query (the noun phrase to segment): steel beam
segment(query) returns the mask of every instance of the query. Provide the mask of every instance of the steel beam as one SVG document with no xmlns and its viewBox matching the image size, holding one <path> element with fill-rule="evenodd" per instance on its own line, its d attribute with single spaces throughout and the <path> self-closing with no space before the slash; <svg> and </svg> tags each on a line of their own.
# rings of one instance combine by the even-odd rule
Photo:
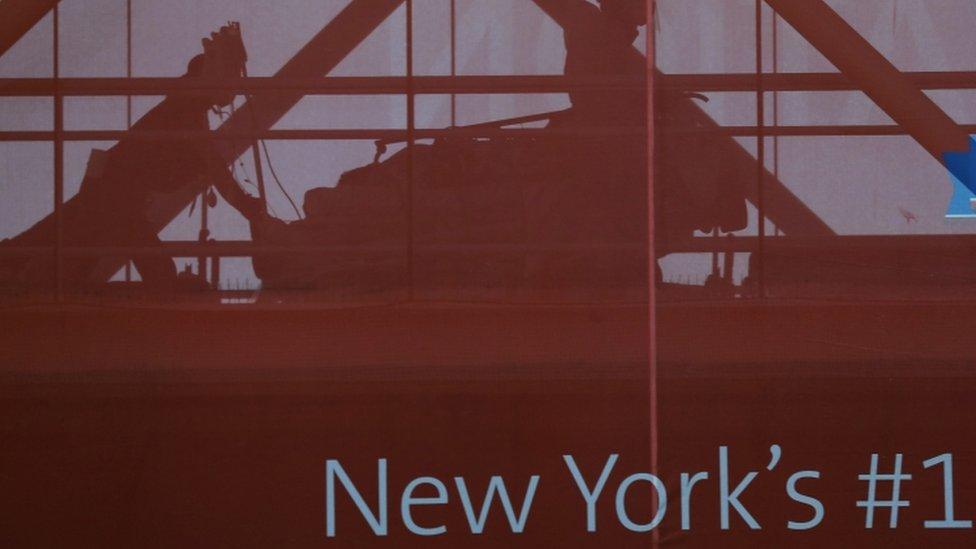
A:
<svg viewBox="0 0 976 549">
<path fill-rule="evenodd" d="M 0 4 L 0 56 L 2 56 L 49 12 L 58 4 L 58 0 L 3 0 Z"/>
<path fill-rule="evenodd" d="M 63 78 L 59 80 L 59 93 L 63 96 L 154 96 L 183 91 L 225 91 L 236 94 L 261 94 L 275 92 L 300 93 L 304 95 L 406 95 L 406 77 L 377 76 L 373 77 L 334 77 L 300 78 L 254 77 L 220 81 L 190 80 L 182 78 Z M 645 87 L 645 79 L 599 77 L 585 78 L 550 75 L 521 75 L 517 76 L 474 75 L 470 76 L 417 76 L 412 80 L 416 94 L 480 94 L 565 93 L 572 91 L 632 90 Z M 655 80 L 655 89 L 685 92 L 754 92 L 757 88 L 755 74 L 659 74 Z M 861 87 L 842 73 L 781 73 L 763 75 L 763 89 L 767 92 L 799 92 L 860 91 Z M 916 87 L 925 90 L 961 90 L 976 89 L 976 71 L 955 72 L 911 72 L 902 74 Z M 0 78 L 0 97 L 50 96 L 54 94 L 54 78 Z"/>
<path fill-rule="evenodd" d="M 761 183 L 766 217 L 773 221 L 778 227 L 791 236 L 826 236 L 835 235 L 834 231 L 767 169 L 763 169 Z M 667 114 L 678 123 L 673 123 L 674 131 L 694 131 L 722 133 L 723 129 L 690 98 L 674 99 Z M 706 153 L 721 158 L 729 170 L 740 173 L 751 173 L 755 168 L 757 159 L 730 137 L 723 136 L 710 142 L 712 146 Z M 759 185 L 750 184 L 745 186 L 747 199 L 754 204 L 758 203 Z M 753 127 L 749 129 L 754 135 L 757 130 Z"/>
<path fill-rule="evenodd" d="M 334 18 L 273 76 L 277 79 L 310 78 L 321 77 L 330 72 L 402 4 L 404 0 L 355 0 Z M 306 95 L 299 90 L 255 94 L 226 122 L 219 128 L 218 132 L 229 132 L 271 128 L 276 123 Z M 249 148 L 249 143 L 239 143 L 229 152 L 227 159 L 229 163 Z"/>
<path fill-rule="evenodd" d="M 916 86 L 912 81 L 879 52 L 862 36 L 822 0 L 765 0 L 775 11 L 866 94 L 897 123 L 905 128 L 912 137 L 940 162 L 944 162 L 944 154 L 951 152 L 969 152 L 969 135 Z"/>
</svg>

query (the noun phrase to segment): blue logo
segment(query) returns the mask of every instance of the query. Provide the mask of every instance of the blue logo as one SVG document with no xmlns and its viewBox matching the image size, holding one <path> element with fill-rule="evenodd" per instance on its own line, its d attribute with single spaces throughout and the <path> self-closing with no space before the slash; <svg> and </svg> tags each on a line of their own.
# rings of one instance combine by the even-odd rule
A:
<svg viewBox="0 0 976 549">
<path fill-rule="evenodd" d="M 946 218 L 976 218 L 976 177 L 976 140 L 971 136 L 969 152 L 950 152 L 943 155 L 945 164 L 950 176 L 950 180 L 954 187 L 954 192 L 949 204 Z"/>
</svg>

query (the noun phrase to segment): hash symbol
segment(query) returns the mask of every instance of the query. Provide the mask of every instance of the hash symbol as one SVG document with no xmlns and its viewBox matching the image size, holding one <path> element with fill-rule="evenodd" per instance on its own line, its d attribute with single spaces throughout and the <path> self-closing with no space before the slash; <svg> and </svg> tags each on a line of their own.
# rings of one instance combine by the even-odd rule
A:
<svg viewBox="0 0 976 549">
<path fill-rule="evenodd" d="M 872 454 L 869 474 L 859 474 L 858 479 L 868 481 L 868 491 L 867 500 L 857 502 L 857 507 L 866 508 L 866 520 L 865 525 L 868 529 L 873 528 L 874 518 L 874 510 L 879 507 L 890 509 L 890 515 L 889 528 L 897 528 L 898 512 L 899 508 L 909 506 L 909 502 L 900 499 L 901 480 L 911 480 L 911 475 L 902 473 L 902 465 L 903 455 L 899 453 L 895 457 L 894 470 L 892 474 L 878 474 L 878 468 L 879 454 Z M 892 482 L 891 500 L 877 501 L 877 484 L 878 480 Z"/>
</svg>

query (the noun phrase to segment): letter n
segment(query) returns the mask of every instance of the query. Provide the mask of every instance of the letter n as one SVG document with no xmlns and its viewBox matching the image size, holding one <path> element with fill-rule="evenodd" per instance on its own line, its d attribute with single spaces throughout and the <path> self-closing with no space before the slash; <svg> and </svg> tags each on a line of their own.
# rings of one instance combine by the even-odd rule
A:
<svg viewBox="0 0 976 549">
<path fill-rule="evenodd" d="M 326 483 L 326 524 L 328 537 L 335 537 L 336 520 L 335 513 L 335 482 L 337 478 L 373 531 L 376 536 L 386 536 L 388 532 L 387 485 L 387 460 L 381 458 L 378 462 L 378 491 L 379 495 L 377 513 L 373 512 L 366 503 L 361 494 L 344 470 L 338 460 L 327 460 L 325 469 Z"/>
</svg>

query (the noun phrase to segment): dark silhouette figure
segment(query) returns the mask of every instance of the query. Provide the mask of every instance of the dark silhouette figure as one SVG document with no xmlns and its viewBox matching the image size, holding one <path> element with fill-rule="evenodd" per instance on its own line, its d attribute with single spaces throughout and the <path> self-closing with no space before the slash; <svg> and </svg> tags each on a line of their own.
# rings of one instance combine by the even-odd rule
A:
<svg viewBox="0 0 976 549">
<path fill-rule="evenodd" d="M 551 287 L 646 286 L 648 226 L 646 60 L 633 46 L 646 17 L 646 3 L 640 0 L 604 0 L 598 7 L 584 1 L 532 0 L 563 29 L 566 53 L 564 74 L 576 84 L 568 95 L 573 108 L 552 118 L 549 128 L 573 132 L 565 139 L 549 141 L 538 147 L 538 162 L 545 167 L 548 177 L 528 184 L 526 205 L 533 213 L 527 228 L 528 239 L 542 250 L 527 260 L 527 274 L 534 286 Z M 565 253 L 566 247 L 588 247 L 586 252 Z"/>
<path fill-rule="evenodd" d="M 63 205 L 62 243 L 66 246 L 106 248 L 125 247 L 151 247 L 160 245 L 156 227 L 168 221 L 161 218 L 160 204 L 177 198 L 187 201 L 213 185 L 231 205 L 249 217 L 260 215 L 263 209 L 260 202 L 243 192 L 226 168 L 226 162 L 215 150 L 205 132 L 209 131 L 208 111 L 216 106 L 227 106 L 234 96 L 224 92 L 181 91 L 170 95 L 135 124 L 127 136 L 106 152 L 93 153 L 89 168 L 78 194 Z M 203 41 L 205 52 L 190 61 L 184 79 L 207 79 L 211 81 L 240 76 L 244 60 L 243 46 L 235 27 L 226 27 Z M 94 256 L 65 258 L 62 278 L 67 288 L 82 288 L 105 282 L 129 257 Z M 30 289 L 49 288 L 54 284 L 55 268 L 53 258 L 45 255 L 5 262 L 2 274 L 8 283 Z M 171 289 L 177 280 L 175 264 L 169 256 L 150 253 L 135 254 L 132 259 L 145 285 L 152 289 Z M 54 246 L 57 219 L 52 214 L 18 236 L 2 243 L 6 246 Z"/>
<path fill-rule="evenodd" d="M 709 133 L 698 121 L 708 118 L 692 103 L 695 97 L 707 101 L 705 96 L 678 94 L 657 89 L 655 101 L 656 151 L 654 173 L 655 235 L 659 250 L 664 250 L 668 241 L 688 239 L 697 230 L 709 233 L 718 228 L 727 231 L 741 230 L 747 226 L 744 183 L 754 178 L 752 173 L 743 169 L 743 162 L 731 162 L 725 155 L 729 148 L 721 136 Z M 573 108 L 564 119 L 556 119 L 555 124 L 621 128 L 647 128 L 647 60 L 634 47 L 639 28 L 647 23 L 647 0 L 601 0 L 599 8 L 583 0 L 533 0 L 564 29 L 566 52 L 565 75 L 581 79 L 619 85 L 618 90 L 609 87 L 595 91 L 582 90 L 569 93 Z M 636 135 L 603 141 L 613 162 L 603 165 L 611 169 L 622 169 L 620 162 L 631 172 L 628 176 L 618 171 L 617 180 L 631 179 L 646 166 L 646 142 Z"/>
<path fill-rule="evenodd" d="M 573 122 L 598 126 L 646 126 L 646 87 L 642 84 L 646 74 L 646 59 L 633 47 L 641 26 L 646 25 L 646 0 L 602 0 L 599 8 L 583 0 L 531 0 L 563 28 L 566 53 L 564 76 L 578 78 L 591 85 L 598 84 L 621 85 L 617 90 L 608 86 L 598 91 L 578 89 L 572 91 L 568 94 L 573 107 L 567 115 Z"/>
</svg>

